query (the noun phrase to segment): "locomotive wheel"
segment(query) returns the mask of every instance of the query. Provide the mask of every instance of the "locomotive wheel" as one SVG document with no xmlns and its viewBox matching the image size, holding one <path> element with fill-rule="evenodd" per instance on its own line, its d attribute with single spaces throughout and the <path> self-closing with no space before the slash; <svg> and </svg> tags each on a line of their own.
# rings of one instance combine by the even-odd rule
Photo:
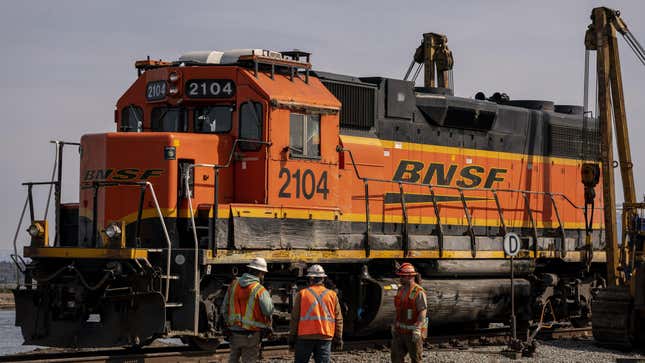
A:
<svg viewBox="0 0 645 363">
<path fill-rule="evenodd" d="M 633 337 L 630 323 L 632 315 L 633 301 L 627 287 L 609 287 L 600 291 L 596 297 L 592 300 L 592 328 L 594 339 L 598 345 L 605 347 L 623 350 L 627 350 L 633 348 Z"/>
</svg>

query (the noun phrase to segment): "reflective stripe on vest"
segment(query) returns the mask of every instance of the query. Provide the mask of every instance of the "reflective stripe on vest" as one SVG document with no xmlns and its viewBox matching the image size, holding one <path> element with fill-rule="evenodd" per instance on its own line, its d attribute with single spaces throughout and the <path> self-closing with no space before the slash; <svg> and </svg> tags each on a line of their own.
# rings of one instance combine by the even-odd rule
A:
<svg viewBox="0 0 645 363">
<path fill-rule="evenodd" d="M 244 316 L 236 312 L 235 305 L 235 299 L 239 285 L 237 278 L 233 283 L 229 292 L 228 313 L 228 323 L 230 326 L 237 325 L 248 330 L 255 330 L 252 328 L 258 328 L 260 329 L 269 327 L 265 323 L 254 320 L 254 314 L 256 303 L 260 294 L 264 292 L 263 286 L 257 282 L 253 282 L 248 286 L 251 288 L 246 305 Z"/>
<path fill-rule="evenodd" d="M 416 301 L 418 294 L 424 292 L 423 288 L 415 284 L 410 287 L 410 289 L 406 295 L 403 294 L 403 290 L 399 290 L 395 301 L 398 300 L 396 315 L 395 327 L 401 332 L 410 333 L 420 328 L 423 334 L 427 328 L 427 317 L 419 328 L 416 324 L 419 312 L 416 309 Z M 410 311 L 411 316 L 407 316 L 408 311 Z"/>
<path fill-rule="evenodd" d="M 311 288 L 307 288 L 307 289 L 315 299 L 314 303 L 310 305 L 310 306 L 304 317 L 301 317 L 300 320 L 322 320 L 335 322 L 335 318 L 331 315 L 327 307 L 323 302 L 323 298 L 330 290 L 325 290 L 318 296 Z M 321 306 L 325 315 L 326 316 L 313 316 L 311 315 L 314 309 L 317 305 Z"/>
<path fill-rule="evenodd" d="M 336 325 L 336 307 L 338 303 L 335 292 L 327 289 L 321 285 L 316 285 L 299 291 L 300 303 L 300 313 L 297 332 L 298 336 L 313 335 L 325 336 L 330 338 L 334 336 Z"/>
</svg>

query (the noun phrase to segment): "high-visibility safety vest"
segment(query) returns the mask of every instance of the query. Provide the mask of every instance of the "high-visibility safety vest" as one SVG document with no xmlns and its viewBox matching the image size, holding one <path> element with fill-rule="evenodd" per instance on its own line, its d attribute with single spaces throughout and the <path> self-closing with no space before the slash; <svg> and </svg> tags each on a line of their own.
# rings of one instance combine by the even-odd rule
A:
<svg viewBox="0 0 645 363">
<path fill-rule="evenodd" d="M 416 283 L 412 283 L 408 292 L 404 294 L 404 288 L 400 288 L 395 298 L 396 317 L 395 328 L 400 334 L 410 334 L 418 328 L 416 324 L 418 319 L 419 311 L 417 311 L 416 300 L 419 294 L 426 293 L 424 289 Z M 427 317 L 421 328 L 421 333 L 424 338 L 427 334 Z"/>
<path fill-rule="evenodd" d="M 336 312 L 337 296 L 335 292 L 326 288 L 321 285 L 314 285 L 300 291 L 300 314 L 298 326 L 298 336 L 309 335 L 322 335 L 330 338 L 334 336 L 336 323 Z"/>
<path fill-rule="evenodd" d="M 260 296 L 264 293 L 265 289 L 259 282 L 254 282 L 244 287 L 240 285 L 236 278 L 231 284 L 228 297 L 228 313 L 227 320 L 229 327 L 238 326 L 245 330 L 254 331 L 259 331 L 264 328 L 268 328 L 271 320 L 263 314 L 259 302 Z"/>
</svg>

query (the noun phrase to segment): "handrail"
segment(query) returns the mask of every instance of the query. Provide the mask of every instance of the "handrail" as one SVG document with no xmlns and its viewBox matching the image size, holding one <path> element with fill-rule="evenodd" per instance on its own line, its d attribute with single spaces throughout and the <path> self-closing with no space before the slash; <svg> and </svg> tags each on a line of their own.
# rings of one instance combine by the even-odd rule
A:
<svg viewBox="0 0 645 363">
<path fill-rule="evenodd" d="M 429 185 L 429 190 L 431 194 L 432 202 L 435 215 L 436 219 L 436 226 L 438 241 L 439 253 L 439 257 L 442 258 L 443 256 L 444 239 L 443 226 L 442 228 L 440 213 L 437 200 L 436 199 L 434 189 Z"/>
<path fill-rule="evenodd" d="M 168 253 L 167 251 L 166 272 L 165 277 L 166 281 L 165 292 L 165 302 L 168 302 L 171 277 L 170 276 L 171 263 L 172 245 L 162 212 L 152 183 L 148 181 L 143 182 L 121 181 L 116 182 L 112 181 L 94 181 L 91 186 L 82 188 L 82 189 L 93 188 L 94 192 L 93 199 L 94 199 L 92 220 L 92 242 L 96 244 L 97 230 L 97 222 L 96 218 L 98 214 L 97 211 L 98 191 L 99 187 L 118 186 L 141 186 L 142 188 L 141 193 L 144 194 L 147 189 L 150 190 L 162 228 L 166 242 Z M 139 225 L 141 220 L 143 203 L 140 203 L 138 213 L 136 234 L 140 233 Z M 139 236 L 134 237 L 138 240 Z M 143 200 L 143 195 L 140 199 Z"/>
<path fill-rule="evenodd" d="M 156 195 L 154 188 L 151 182 L 146 182 L 146 186 L 150 188 L 150 191 L 154 201 L 157 212 L 159 216 L 163 231 L 166 239 L 168 252 L 167 251 L 166 281 L 165 298 L 165 302 L 168 302 L 169 294 L 169 290 L 171 278 L 170 274 L 172 245 L 165 223 Z"/>
<path fill-rule="evenodd" d="M 403 184 L 399 183 L 400 200 L 402 209 L 403 224 L 402 231 L 402 247 L 404 252 L 404 256 L 407 257 L 409 252 L 409 241 L 408 222 L 408 218 L 406 205 L 405 196 L 403 189 Z"/>
<path fill-rule="evenodd" d="M 525 206 L 527 213 L 529 217 L 529 221 L 531 226 L 533 242 L 533 248 L 534 256 L 538 257 L 537 256 L 537 251 L 538 237 L 536 225 L 533 217 L 533 213 L 531 208 L 530 205 L 530 197 L 527 192 L 523 192 L 522 194 L 525 200 Z"/>
<path fill-rule="evenodd" d="M 217 235 L 218 231 L 217 224 L 219 204 L 219 170 L 230 167 L 236 149 L 240 142 L 244 142 L 268 145 L 271 146 L 270 142 L 256 140 L 236 139 L 234 142 L 228 157 L 226 164 L 209 164 L 205 163 L 189 164 L 184 173 L 183 178 L 185 182 L 186 193 L 190 214 L 191 225 L 193 234 L 194 244 L 194 306 L 193 326 L 194 334 L 197 335 L 199 326 L 199 297 L 200 295 L 198 259 L 199 255 L 199 244 L 195 222 L 193 205 L 192 204 L 192 193 L 190 187 L 190 179 L 191 171 L 199 167 L 212 168 L 214 171 L 214 191 L 213 195 L 214 199 L 212 208 L 213 210 L 213 217 L 209 219 L 209 247 L 215 257 L 217 254 Z"/>
<path fill-rule="evenodd" d="M 196 229 L 194 217 L 194 212 L 192 204 L 191 196 L 190 183 L 190 174 L 188 171 L 190 167 L 186 171 L 184 180 L 185 180 L 186 193 L 189 207 L 191 223 L 193 232 L 194 242 L 194 262 L 193 260 L 194 268 L 194 322 L 193 326 L 194 334 L 196 335 L 198 334 L 199 312 L 199 299 L 200 291 L 199 280 L 198 271 L 199 273 L 198 264 L 198 256 L 199 246 Z"/>
<path fill-rule="evenodd" d="M 560 247 L 560 253 L 562 258 L 566 257 L 566 236 L 562 221 L 561 220 L 558 208 L 553 197 L 554 196 L 550 196 L 551 202 L 553 206 L 559 226 L 558 227 L 559 232 L 561 235 L 561 241 L 562 245 Z"/>
<path fill-rule="evenodd" d="M 240 143 L 246 143 L 270 146 L 273 144 L 270 142 L 258 140 L 242 139 L 235 139 L 231 148 L 226 164 L 211 164 L 201 163 L 189 165 L 189 169 L 197 167 L 209 167 L 214 169 L 214 194 L 213 213 L 213 217 L 209 219 L 209 247 L 213 253 L 214 256 L 217 256 L 217 238 L 218 228 L 217 223 L 219 204 L 219 200 L 218 196 L 219 192 L 219 170 L 227 168 L 231 166 L 236 149 Z"/>
<path fill-rule="evenodd" d="M 459 192 L 462 205 L 467 220 L 468 226 L 467 234 L 469 234 L 471 243 L 471 254 L 474 259 L 476 256 L 476 237 L 474 231 L 472 222 L 472 218 L 464 195 L 463 190 L 460 189 Z"/>
<path fill-rule="evenodd" d="M 496 207 L 497 208 L 500 220 L 500 234 L 504 236 L 507 232 L 507 230 L 504 218 L 502 207 L 495 189 L 492 189 L 491 191 L 495 201 Z"/>
<path fill-rule="evenodd" d="M 56 184 L 54 184 L 55 188 L 54 194 L 55 200 L 55 217 L 56 225 L 54 241 L 54 246 L 59 246 L 60 242 L 60 226 L 61 216 L 60 212 L 62 196 L 62 177 L 63 155 L 64 147 L 68 145 L 73 146 L 77 146 L 80 148 L 81 144 L 76 142 L 69 142 L 57 140 L 51 140 L 50 143 L 56 144 L 57 150 L 57 159 L 55 163 L 54 168 L 57 172 L 57 177 Z M 50 195 L 51 193 L 51 187 L 50 189 Z M 53 174 L 52 177 L 53 180 Z"/>
<path fill-rule="evenodd" d="M 18 262 L 13 256 L 20 257 L 17 250 L 17 240 L 19 233 L 29 201 L 29 197 L 25 201 L 21 214 L 18 225 L 15 232 L 13 242 L 13 246 L 14 254 L 12 255 L 12 259 L 16 266 L 16 285 L 18 289 L 20 286 L 20 272 L 24 272 Z"/>
<path fill-rule="evenodd" d="M 369 220 L 369 204 L 368 183 L 371 181 L 399 185 L 399 195 L 401 193 L 402 211 L 405 224 L 407 225 L 407 214 L 402 188 L 403 185 L 410 185 L 430 188 L 429 189 L 437 222 L 437 233 L 439 241 L 439 251 L 441 256 L 443 252 L 443 232 L 440 220 L 439 210 L 435 196 L 434 188 L 440 188 L 458 191 L 467 220 L 468 224 L 468 230 L 471 240 L 471 251 L 474 258 L 476 251 L 476 240 L 473 229 L 471 217 L 464 196 L 464 191 L 469 191 L 491 193 L 495 201 L 500 220 L 500 232 L 505 235 L 507 228 L 503 213 L 497 192 L 514 193 L 521 193 L 525 201 L 525 208 L 527 211 L 534 241 L 533 248 L 535 253 L 537 250 L 537 229 L 530 205 L 530 195 L 537 195 L 548 196 L 551 200 L 554 207 L 559 226 L 558 228 L 562 239 L 562 251 L 564 251 L 565 245 L 565 235 L 563 226 L 557 206 L 554 197 L 559 197 L 566 201 L 571 207 L 581 210 L 585 207 L 576 205 L 568 196 L 560 192 L 553 192 L 535 191 L 515 189 L 477 188 L 466 188 L 457 186 L 445 185 L 436 185 L 429 183 L 417 183 L 405 181 L 365 177 L 361 176 L 351 150 L 338 145 L 336 149 L 337 152 L 348 152 L 354 172 L 357 178 L 363 182 L 365 187 L 366 218 L 367 228 L 366 234 L 368 238 L 366 249 L 369 257 L 369 235 L 370 231 Z"/>
<path fill-rule="evenodd" d="M 364 181 L 384 182 L 385 183 L 397 184 L 402 183 L 402 184 L 425 187 L 441 188 L 445 189 L 481 192 L 494 192 L 525 193 L 537 195 L 551 195 L 561 197 L 570 204 L 574 208 L 579 209 L 583 209 L 585 208 L 577 205 L 568 197 L 564 193 L 558 192 L 548 192 L 513 189 L 479 188 L 469 188 L 447 185 L 439 185 L 427 183 L 415 183 L 411 182 L 376 178 L 362 177 L 358 171 L 351 150 L 337 146 L 337 152 L 348 152 L 356 175 L 359 180 Z M 597 207 L 593 209 L 603 209 Z"/>
</svg>

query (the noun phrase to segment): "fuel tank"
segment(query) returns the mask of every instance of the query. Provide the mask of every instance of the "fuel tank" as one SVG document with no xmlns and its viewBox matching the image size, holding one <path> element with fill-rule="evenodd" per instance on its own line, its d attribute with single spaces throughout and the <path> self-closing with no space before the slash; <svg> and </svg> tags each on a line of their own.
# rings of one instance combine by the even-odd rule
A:
<svg viewBox="0 0 645 363">
<path fill-rule="evenodd" d="M 511 284 L 510 279 L 496 278 L 491 279 L 425 280 L 420 283 L 427 292 L 429 326 L 430 330 L 436 326 L 456 324 L 473 323 L 508 322 L 510 318 L 511 306 Z M 398 278 L 364 278 L 363 285 L 365 292 L 363 306 L 373 306 L 371 310 L 359 310 L 359 326 L 357 330 L 357 335 L 365 335 L 380 331 L 388 330 L 395 318 L 395 312 L 394 299 L 400 287 Z M 529 305 L 531 286 L 528 280 L 520 278 L 515 278 L 515 299 L 516 315 L 518 320 L 529 319 L 530 315 Z"/>
</svg>

